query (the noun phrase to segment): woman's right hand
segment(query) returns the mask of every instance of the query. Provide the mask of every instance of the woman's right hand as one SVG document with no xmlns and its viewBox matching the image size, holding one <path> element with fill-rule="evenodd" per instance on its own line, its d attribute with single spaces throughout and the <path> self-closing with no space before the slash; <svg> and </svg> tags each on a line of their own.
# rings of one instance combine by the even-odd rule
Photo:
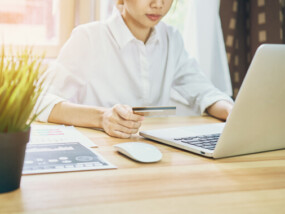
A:
<svg viewBox="0 0 285 214">
<path fill-rule="evenodd" d="M 132 134 L 133 134 L 137 133 L 141 125 L 141 121 L 143 121 L 144 117 L 140 115 L 136 114 L 134 114 L 131 107 L 127 105 L 116 104 L 111 108 L 106 109 L 104 113 L 103 114 L 102 122 L 102 126 L 105 132 L 109 135 L 113 137 L 124 138 L 130 138 Z"/>
</svg>

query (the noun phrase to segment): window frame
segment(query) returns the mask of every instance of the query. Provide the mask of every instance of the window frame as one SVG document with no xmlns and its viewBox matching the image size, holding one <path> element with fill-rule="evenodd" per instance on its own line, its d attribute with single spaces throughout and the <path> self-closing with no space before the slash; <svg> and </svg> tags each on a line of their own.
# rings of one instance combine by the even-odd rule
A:
<svg viewBox="0 0 285 214">
<path fill-rule="evenodd" d="M 75 0 L 58 0 L 59 11 L 59 15 L 57 28 L 58 36 L 58 42 L 55 44 L 32 45 L 28 44 L 29 45 L 21 44 L 6 44 L 2 40 L 0 44 L 1 50 L 4 43 L 5 50 L 5 54 L 9 56 L 17 55 L 16 54 L 17 52 L 27 47 L 28 46 L 33 48 L 33 53 L 38 55 L 42 55 L 44 53 L 46 58 L 56 58 L 61 48 L 66 41 L 69 37 L 74 27 L 75 13 Z"/>
<path fill-rule="evenodd" d="M 96 21 L 100 20 L 100 1 L 102 0 L 75 0 L 75 26 L 82 24 L 84 24 L 92 21 Z"/>
</svg>

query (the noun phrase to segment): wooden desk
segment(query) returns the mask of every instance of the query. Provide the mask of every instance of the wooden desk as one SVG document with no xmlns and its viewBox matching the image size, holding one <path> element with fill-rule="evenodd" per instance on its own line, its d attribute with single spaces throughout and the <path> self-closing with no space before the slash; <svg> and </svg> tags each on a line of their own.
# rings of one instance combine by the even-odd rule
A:
<svg viewBox="0 0 285 214">
<path fill-rule="evenodd" d="M 114 144 L 130 140 L 111 138 L 101 132 L 88 129 L 78 128 L 100 146 L 94 150 L 101 153 L 105 158 L 119 168 L 115 170 L 89 171 L 52 174 L 23 176 L 20 190 L 0 195 L 0 214 L 13 213 L 58 213 L 63 214 L 78 213 L 82 214 L 89 213 L 127 213 L 134 214 L 147 213 L 151 214 L 164 213 L 275 213 L 285 213 L 285 150 L 217 160 L 209 159 L 164 145 L 147 141 L 157 146 L 163 153 L 163 158 L 161 162 L 152 164 L 143 164 L 134 162 L 119 154 L 113 148 Z M 142 129 L 192 125 L 217 122 L 217 120 L 207 117 L 180 117 L 174 118 L 145 119 Z M 132 140 L 146 141 L 136 135 Z"/>
</svg>

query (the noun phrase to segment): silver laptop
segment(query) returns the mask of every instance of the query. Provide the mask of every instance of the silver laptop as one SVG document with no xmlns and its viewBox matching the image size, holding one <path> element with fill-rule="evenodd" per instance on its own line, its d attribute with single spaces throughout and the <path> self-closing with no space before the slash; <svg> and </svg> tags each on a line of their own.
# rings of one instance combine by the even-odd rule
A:
<svg viewBox="0 0 285 214">
<path fill-rule="evenodd" d="M 267 44 L 259 47 L 253 59 L 236 100 L 234 107 L 226 123 L 219 123 L 195 126 L 161 129 L 155 130 L 141 131 L 140 135 L 146 138 L 176 147 L 205 156 L 215 158 L 221 158 L 239 155 L 282 149 L 285 149 L 285 45 L 272 45 Z"/>
</svg>

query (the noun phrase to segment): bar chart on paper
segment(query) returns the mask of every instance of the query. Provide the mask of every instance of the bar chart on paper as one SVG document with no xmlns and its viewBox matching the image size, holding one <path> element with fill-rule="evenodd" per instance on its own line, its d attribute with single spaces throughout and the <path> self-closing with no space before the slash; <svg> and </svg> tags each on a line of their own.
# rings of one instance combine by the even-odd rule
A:
<svg viewBox="0 0 285 214">
<path fill-rule="evenodd" d="M 58 172 L 83 171 L 90 170 L 115 169 L 116 167 L 109 162 L 102 156 L 93 150 L 77 142 L 71 143 L 56 143 L 28 144 L 27 146 L 24 164 L 23 170 L 23 174 L 55 173 Z"/>
<path fill-rule="evenodd" d="M 51 173 L 59 172 L 78 171 L 105 169 L 114 169 L 116 167 L 110 163 L 102 156 L 89 147 L 98 147 L 91 140 L 82 134 L 72 126 L 56 125 L 40 125 L 34 124 L 31 129 L 30 141 L 27 146 L 23 170 L 23 174 L 28 174 Z"/>
</svg>

